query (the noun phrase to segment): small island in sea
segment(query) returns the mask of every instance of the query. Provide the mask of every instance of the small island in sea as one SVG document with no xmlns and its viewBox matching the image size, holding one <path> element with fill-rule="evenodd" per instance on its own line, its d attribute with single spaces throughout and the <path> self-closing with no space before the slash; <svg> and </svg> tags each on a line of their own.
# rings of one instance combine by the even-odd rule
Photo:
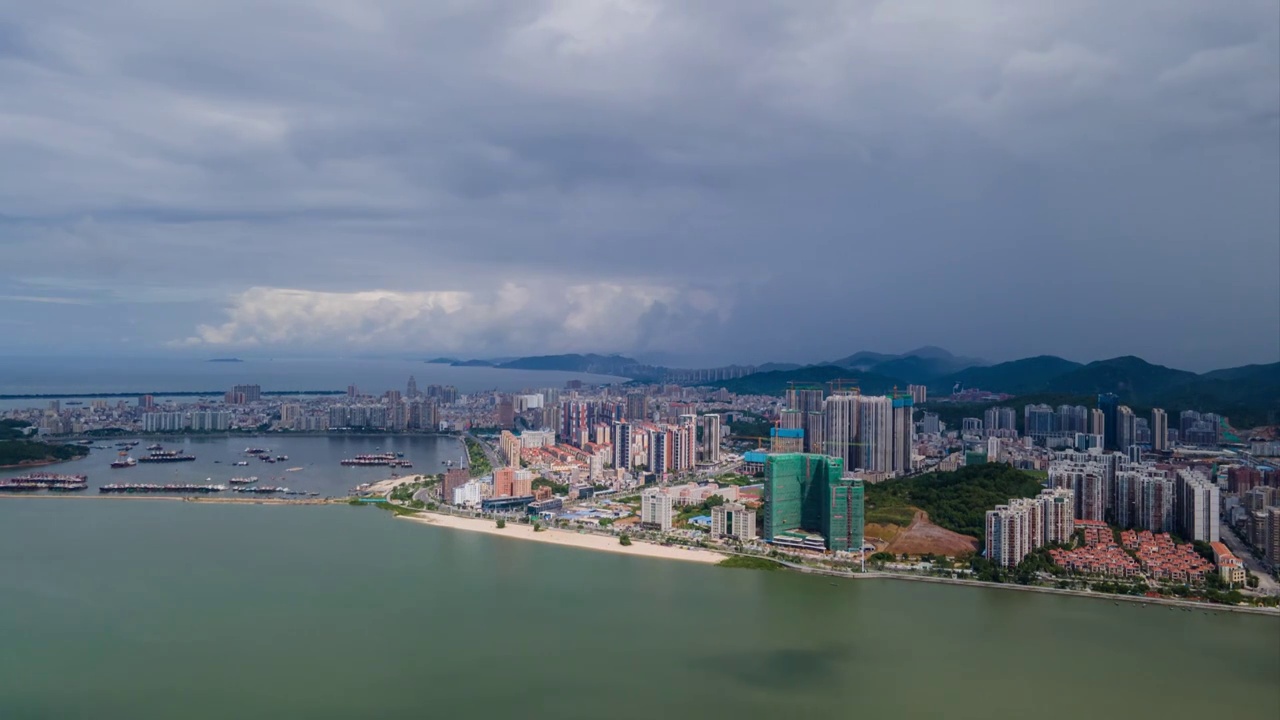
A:
<svg viewBox="0 0 1280 720">
<path fill-rule="evenodd" d="M 245 361 L 241 359 L 233 357 L 227 358 L 212 358 L 206 361 L 208 362 L 215 363 L 242 363 Z"/>
</svg>

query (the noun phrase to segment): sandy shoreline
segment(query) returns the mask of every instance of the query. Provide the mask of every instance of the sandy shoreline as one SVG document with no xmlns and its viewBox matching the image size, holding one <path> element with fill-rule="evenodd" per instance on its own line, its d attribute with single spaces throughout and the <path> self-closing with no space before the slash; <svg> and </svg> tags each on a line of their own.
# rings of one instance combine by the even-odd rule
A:
<svg viewBox="0 0 1280 720">
<path fill-rule="evenodd" d="M 617 538 L 585 533 L 579 533 L 549 528 L 536 533 L 531 526 L 512 523 L 501 529 L 497 528 L 495 521 L 431 513 L 426 513 L 414 516 L 399 516 L 404 519 L 440 527 L 472 531 L 517 539 L 592 550 L 647 557 L 717 564 L 728 556 L 702 549 L 688 549 L 677 546 L 664 546 L 638 541 L 629 546 L 622 546 Z"/>
</svg>

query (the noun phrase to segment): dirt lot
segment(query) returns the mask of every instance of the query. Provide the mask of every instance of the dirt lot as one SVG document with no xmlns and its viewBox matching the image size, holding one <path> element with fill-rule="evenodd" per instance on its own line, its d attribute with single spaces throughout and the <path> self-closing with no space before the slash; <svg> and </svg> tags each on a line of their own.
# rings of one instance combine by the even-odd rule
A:
<svg viewBox="0 0 1280 720">
<path fill-rule="evenodd" d="M 917 511 L 911 524 L 903 531 L 895 526 L 868 526 L 866 532 L 868 536 L 880 537 L 888 541 L 885 551 L 897 554 L 906 553 L 910 555 L 919 555 L 927 553 L 938 555 L 958 556 L 978 551 L 978 543 L 977 539 L 950 531 L 933 524 L 924 511 Z M 877 527 L 878 533 L 871 532 L 872 527 Z M 898 532 L 886 532 L 890 528 Z"/>
</svg>

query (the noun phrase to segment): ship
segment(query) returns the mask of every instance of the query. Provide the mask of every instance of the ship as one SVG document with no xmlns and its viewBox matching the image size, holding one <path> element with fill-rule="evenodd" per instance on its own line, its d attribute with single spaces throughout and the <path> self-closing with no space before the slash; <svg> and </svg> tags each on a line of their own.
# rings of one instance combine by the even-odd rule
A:
<svg viewBox="0 0 1280 720">
<path fill-rule="evenodd" d="M 243 486 L 230 488 L 234 492 L 240 493 L 259 494 L 291 493 L 294 492 L 285 487 L 269 486 L 254 486 L 250 487 Z"/>
<path fill-rule="evenodd" d="M 110 467 L 114 469 L 120 469 L 133 467 L 137 465 L 137 460 L 124 453 L 121 453 L 121 457 L 111 463 Z"/>
<path fill-rule="evenodd" d="M 87 489 L 87 475 L 65 475 L 50 473 L 33 473 L 25 475 L 19 476 L 0 481 L 0 491 L 9 492 L 35 491 L 39 490 L 60 491 L 75 491 Z"/>
<path fill-rule="evenodd" d="M 173 450 L 167 451 L 162 450 L 158 451 L 154 451 L 149 455 L 138 459 L 139 462 L 156 463 L 183 462 L 192 461 L 196 460 L 195 456 L 181 453 L 181 451 Z"/>
<path fill-rule="evenodd" d="M 146 450 L 151 451 L 159 451 L 163 450 L 163 446 L 159 443 L 155 443 L 146 447 Z"/>
<path fill-rule="evenodd" d="M 114 493 L 144 494 L 149 493 L 201 493 L 205 494 L 220 492 L 226 490 L 226 486 L 209 484 L 155 484 L 139 483 L 137 484 L 110 484 L 101 486 L 98 491 L 103 494 Z"/>
<path fill-rule="evenodd" d="M 248 461 L 242 460 L 241 461 L 237 461 L 232 465 L 235 466 L 248 466 Z"/>
<path fill-rule="evenodd" d="M 268 451 L 267 449 L 254 447 L 246 447 L 244 451 L 242 451 L 246 454 L 255 455 L 261 455 L 267 453 Z"/>
<path fill-rule="evenodd" d="M 229 480 L 230 485 L 247 485 L 255 483 L 259 480 L 257 476 L 252 476 L 250 477 L 234 477 Z"/>
<path fill-rule="evenodd" d="M 340 461 L 340 465 L 345 466 L 391 466 L 399 462 L 393 453 L 380 453 L 378 454 L 365 454 L 357 455 L 353 458 L 344 459 Z"/>
</svg>

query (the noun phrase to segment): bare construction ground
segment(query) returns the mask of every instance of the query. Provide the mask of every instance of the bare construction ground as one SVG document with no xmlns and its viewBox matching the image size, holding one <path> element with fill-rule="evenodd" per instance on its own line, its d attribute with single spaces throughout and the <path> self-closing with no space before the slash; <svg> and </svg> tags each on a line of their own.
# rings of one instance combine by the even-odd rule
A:
<svg viewBox="0 0 1280 720">
<path fill-rule="evenodd" d="M 906 553 L 914 556 L 929 553 L 936 555 L 958 556 L 973 553 L 979 549 L 977 539 L 950 531 L 933 524 L 925 511 L 917 511 L 910 525 L 889 537 L 883 536 L 889 543 L 885 551 L 897 554 Z M 894 529 L 898 526 L 887 526 Z"/>
</svg>

